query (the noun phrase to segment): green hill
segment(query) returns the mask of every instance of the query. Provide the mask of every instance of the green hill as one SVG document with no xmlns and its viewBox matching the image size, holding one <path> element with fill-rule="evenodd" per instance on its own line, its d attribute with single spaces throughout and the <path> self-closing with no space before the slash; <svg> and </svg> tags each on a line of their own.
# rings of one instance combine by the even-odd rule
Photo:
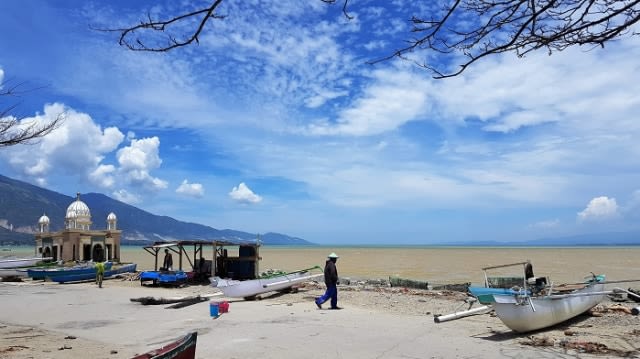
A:
<svg viewBox="0 0 640 359">
<path fill-rule="evenodd" d="M 118 228 L 123 231 L 122 244 L 146 244 L 151 242 L 167 240 L 203 240 L 222 239 L 234 241 L 256 240 L 257 234 L 228 229 L 221 230 L 200 224 L 179 221 L 170 217 L 156 215 L 98 193 L 81 194 L 81 200 L 87 204 L 91 211 L 92 220 L 96 229 L 104 228 L 107 215 L 111 212 L 116 213 L 118 220 Z M 45 213 L 50 219 L 50 231 L 57 231 L 63 228 L 66 209 L 76 198 L 71 197 L 0 175 L 0 244 L 33 244 L 33 234 L 38 230 L 37 221 Z M 314 244 L 303 239 L 276 233 L 259 234 L 263 244 L 272 245 L 310 245 Z"/>
</svg>

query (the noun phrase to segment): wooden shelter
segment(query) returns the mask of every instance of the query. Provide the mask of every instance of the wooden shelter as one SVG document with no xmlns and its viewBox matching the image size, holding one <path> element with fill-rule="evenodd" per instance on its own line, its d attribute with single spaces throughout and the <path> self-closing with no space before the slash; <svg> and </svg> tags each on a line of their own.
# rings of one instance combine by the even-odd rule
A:
<svg viewBox="0 0 640 359">
<path fill-rule="evenodd" d="M 256 279 L 259 275 L 259 262 L 261 258 L 259 254 L 260 242 L 234 242 L 222 240 L 184 240 L 168 242 L 156 242 L 152 245 L 142 248 L 155 257 L 154 270 L 158 271 L 162 260 L 161 253 L 166 249 L 177 255 L 174 259 L 174 267 L 179 270 L 186 271 L 192 271 L 203 277 L 216 276 L 223 278 L 241 279 Z M 208 260 L 206 256 L 207 252 L 211 254 Z"/>
</svg>

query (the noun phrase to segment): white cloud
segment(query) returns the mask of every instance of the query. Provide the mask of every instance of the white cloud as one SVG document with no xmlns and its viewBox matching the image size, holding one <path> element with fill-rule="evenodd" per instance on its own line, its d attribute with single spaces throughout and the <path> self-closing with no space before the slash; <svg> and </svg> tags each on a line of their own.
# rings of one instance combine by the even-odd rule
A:
<svg viewBox="0 0 640 359">
<path fill-rule="evenodd" d="M 363 45 L 364 48 L 370 51 L 373 50 L 379 49 L 383 49 L 387 44 L 387 42 L 383 40 L 372 40 L 374 41 L 370 41 Z"/>
<path fill-rule="evenodd" d="M 528 226 L 529 228 L 540 229 L 547 229 L 556 228 L 560 226 L 560 220 L 558 219 L 552 219 L 554 220 L 549 220 L 541 221 L 534 223 Z"/>
<path fill-rule="evenodd" d="M 603 221 L 615 218 L 618 216 L 618 206 L 616 202 L 615 198 L 609 198 L 605 196 L 601 196 L 592 199 L 584 210 L 578 213 L 578 221 L 582 222 L 593 221 Z"/>
<path fill-rule="evenodd" d="M 256 194 L 243 182 L 237 186 L 233 187 L 232 191 L 228 195 L 234 200 L 238 202 L 243 203 L 253 204 L 258 203 L 262 201 L 262 197 Z"/>
<path fill-rule="evenodd" d="M 44 113 L 22 119 L 20 123 L 24 126 L 35 123 L 40 124 L 48 123 L 60 116 L 64 116 L 64 121 L 60 127 L 41 139 L 38 143 L 28 146 L 21 145 L 8 147 L 0 153 L 6 160 L 12 168 L 25 176 L 41 183 L 46 183 L 46 177 L 55 174 L 67 174 L 95 180 L 94 174 L 103 171 L 102 162 L 106 154 L 115 150 L 122 141 L 124 136 L 116 127 L 110 127 L 103 129 L 87 114 L 75 111 L 59 103 L 55 103 L 44 106 Z"/>
<path fill-rule="evenodd" d="M 204 189 L 201 183 L 189 183 L 187 179 L 185 179 L 176 190 L 176 193 L 192 197 L 199 198 L 203 197 L 204 193 Z"/>
<path fill-rule="evenodd" d="M 328 101 L 339 97 L 348 95 L 348 91 L 332 91 L 318 90 L 317 94 L 306 99 L 304 104 L 309 108 L 317 108 L 323 105 Z"/>
<path fill-rule="evenodd" d="M 116 199 L 122 202 L 129 204 L 136 204 L 141 202 L 141 198 L 139 195 L 129 192 L 125 189 L 121 189 L 116 191 L 112 192 L 112 196 Z"/>
<path fill-rule="evenodd" d="M 113 175 L 116 170 L 115 166 L 111 165 L 104 165 L 100 164 L 94 171 L 89 174 L 89 178 L 91 182 L 103 188 L 112 188 L 115 183 L 115 179 Z"/>
<path fill-rule="evenodd" d="M 392 131 L 410 121 L 418 118 L 428 109 L 427 100 L 428 83 L 424 82 L 424 74 L 420 73 L 416 74 L 412 69 L 404 70 L 400 67 L 384 70 L 379 70 L 374 72 L 373 84 L 366 88 L 364 94 L 354 102 L 352 106 L 340 112 L 335 124 L 325 121 L 312 124 L 308 128 L 310 133 L 318 135 L 344 135 L 363 136 L 374 135 Z"/>
<path fill-rule="evenodd" d="M 159 150 L 160 142 L 159 138 L 154 136 L 150 138 L 145 138 L 138 140 L 132 138 L 130 146 L 124 147 L 117 151 L 117 159 L 120 166 L 119 171 L 125 176 L 127 181 L 133 185 L 140 186 L 145 189 L 154 191 L 167 188 L 168 184 L 167 182 L 158 178 L 151 176 L 150 171 L 159 168 L 162 162 L 159 156 Z"/>
<path fill-rule="evenodd" d="M 460 124 L 472 121 L 484 122 L 483 130 L 507 133 L 546 123 L 557 123 L 583 132 L 612 123 L 628 123 L 640 106 L 640 100 L 636 94 L 637 82 L 635 57 L 640 56 L 639 39 L 628 39 L 613 44 L 605 49 L 596 49 L 586 52 L 578 48 L 572 48 L 549 56 L 543 51 L 530 54 L 524 59 L 510 54 L 485 58 L 467 69 L 461 76 L 436 82 L 434 94 L 435 106 L 442 114 L 441 121 Z"/>
</svg>

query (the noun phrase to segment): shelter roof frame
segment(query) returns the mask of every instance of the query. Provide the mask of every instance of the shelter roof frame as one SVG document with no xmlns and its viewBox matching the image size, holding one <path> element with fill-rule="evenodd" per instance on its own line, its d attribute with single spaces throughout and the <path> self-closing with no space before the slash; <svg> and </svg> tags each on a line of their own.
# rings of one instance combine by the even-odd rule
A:
<svg viewBox="0 0 640 359">
<path fill-rule="evenodd" d="M 170 250 L 178 255 L 178 269 L 183 271 L 183 255 L 192 268 L 196 268 L 196 258 L 203 260 L 203 247 L 213 247 L 212 251 L 213 257 L 210 276 L 215 276 L 217 272 L 217 258 L 221 255 L 223 247 L 236 246 L 249 246 L 255 248 L 256 255 L 253 259 L 256 264 L 256 274 L 258 271 L 257 263 L 261 258 L 258 253 L 258 249 L 261 245 L 259 240 L 253 241 L 234 242 L 226 240 L 180 240 L 169 242 L 156 242 L 152 245 L 144 246 L 143 249 L 155 257 L 154 270 L 158 272 L 158 256 L 161 250 L 166 249 Z M 192 256 L 190 256 L 185 247 L 189 247 L 193 246 Z"/>
</svg>

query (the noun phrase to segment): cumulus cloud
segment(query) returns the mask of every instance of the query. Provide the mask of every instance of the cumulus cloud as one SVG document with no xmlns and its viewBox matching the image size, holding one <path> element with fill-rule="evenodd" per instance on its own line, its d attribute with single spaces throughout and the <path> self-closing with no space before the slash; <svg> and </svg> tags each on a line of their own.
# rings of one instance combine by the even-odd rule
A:
<svg viewBox="0 0 640 359">
<path fill-rule="evenodd" d="M 99 165 L 96 169 L 89 174 L 89 178 L 91 182 L 103 188 L 112 188 L 115 183 L 115 179 L 113 175 L 116 170 L 115 166 L 111 165 Z"/>
<path fill-rule="evenodd" d="M 122 189 L 112 192 L 112 196 L 116 199 L 122 202 L 130 204 L 136 204 L 141 202 L 141 200 L 140 196 L 130 192 L 124 189 Z"/>
<path fill-rule="evenodd" d="M 5 149 L 0 154 L 15 171 L 40 184 L 45 184 L 47 177 L 54 168 L 57 174 L 61 173 L 84 176 L 93 182 L 97 179 L 96 175 L 106 173 L 105 168 L 101 168 L 105 155 L 116 149 L 125 137 L 117 128 L 113 127 L 102 129 L 88 114 L 75 111 L 60 103 L 44 105 L 44 113 L 22 119 L 19 123 L 23 126 L 48 123 L 60 116 L 64 116 L 64 120 L 61 126 L 32 146 L 12 146 Z"/>
<path fill-rule="evenodd" d="M 155 191 L 167 188 L 168 183 L 160 178 L 154 177 L 150 174 L 151 170 L 159 168 L 162 162 L 159 156 L 159 150 L 160 142 L 159 138 L 154 136 L 150 138 L 145 138 L 138 140 L 132 139 L 130 145 L 122 148 L 117 152 L 117 159 L 120 166 L 120 171 L 125 177 L 128 182 L 133 185 L 139 186 L 147 190 Z"/>
<path fill-rule="evenodd" d="M 204 193 L 204 189 L 201 183 L 189 183 L 186 178 L 176 190 L 176 193 L 192 197 L 199 198 L 203 197 Z"/>
<path fill-rule="evenodd" d="M 609 198 L 605 196 L 601 196 L 592 199 L 584 210 L 578 213 L 578 221 L 582 222 L 593 221 L 603 221 L 608 220 L 614 218 L 618 216 L 618 206 L 616 202 L 615 198 Z"/>
<path fill-rule="evenodd" d="M 233 187 L 232 191 L 228 195 L 234 200 L 241 203 L 253 204 L 258 203 L 262 201 L 262 197 L 256 194 L 243 182 L 237 186 Z"/>
</svg>

